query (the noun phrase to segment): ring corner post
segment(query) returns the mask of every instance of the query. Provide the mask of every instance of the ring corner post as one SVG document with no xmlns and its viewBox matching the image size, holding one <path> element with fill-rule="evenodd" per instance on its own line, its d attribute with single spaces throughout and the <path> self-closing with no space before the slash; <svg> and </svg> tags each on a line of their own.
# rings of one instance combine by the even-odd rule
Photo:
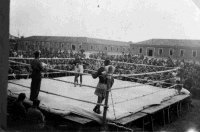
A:
<svg viewBox="0 0 200 132">
<path fill-rule="evenodd" d="M 102 128 L 102 131 L 105 132 L 107 129 L 107 122 L 106 118 L 107 114 L 108 104 L 109 92 L 111 81 L 111 80 L 108 76 L 107 80 L 108 78 L 107 83 L 107 87 L 105 101 L 104 109 L 103 114 Z"/>
</svg>

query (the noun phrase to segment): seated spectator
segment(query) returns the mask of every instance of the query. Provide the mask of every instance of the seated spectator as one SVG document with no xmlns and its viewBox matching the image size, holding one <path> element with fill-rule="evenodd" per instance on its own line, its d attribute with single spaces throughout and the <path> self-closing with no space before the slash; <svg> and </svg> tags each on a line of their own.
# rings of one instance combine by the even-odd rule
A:
<svg viewBox="0 0 200 132">
<path fill-rule="evenodd" d="M 26 117 L 28 125 L 28 126 L 32 126 L 31 130 L 32 129 L 37 130 L 42 130 L 40 129 L 44 128 L 45 124 L 45 118 L 41 111 L 37 108 L 39 108 L 40 101 L 38 100 L 34 100 L 33 103 L 32 107 L 28 109 Z"/>
<path fill-rule="evenodd" d="M 25 93 L 20 93 L 17 99 L 13 104 L 12 109 L 12 118 L 14 122 L 15 120 L 16 125 L 18 125 L 22 123 L 23 122 L 24 122 L 26 115 L 26 110 L 23 104 L 23 102 L 26 97 Z"/>
<path fill-rule="evenodd" d="M 180 80 L 176 80 L 176 84 L 175 88 L 177 91 L 179 95 L 182 89 L 182 83 L 181 85 Z"/>
</svg>

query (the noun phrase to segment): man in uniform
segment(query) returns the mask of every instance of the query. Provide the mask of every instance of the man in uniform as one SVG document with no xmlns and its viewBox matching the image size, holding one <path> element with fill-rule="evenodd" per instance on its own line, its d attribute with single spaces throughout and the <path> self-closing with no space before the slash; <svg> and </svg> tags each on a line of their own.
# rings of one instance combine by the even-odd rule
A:
<svg viewBox="0 0 200 132">
<path fill-rule="evenodd" d="M 30 96 L 30 100 L 32 101 L 38 98 L 38 96 L 40 89 L 41 84 L 42 76 L 41 72 L 43 71 L 43 67 L 41 62 L 39 58 L 40 58 L 40 53 L 41 52 L 37 51 L 34 54 L 35 58 L 31 63 L 32 72 L 31 79 L 32 77 L 31 87 Z"/>
</svg>

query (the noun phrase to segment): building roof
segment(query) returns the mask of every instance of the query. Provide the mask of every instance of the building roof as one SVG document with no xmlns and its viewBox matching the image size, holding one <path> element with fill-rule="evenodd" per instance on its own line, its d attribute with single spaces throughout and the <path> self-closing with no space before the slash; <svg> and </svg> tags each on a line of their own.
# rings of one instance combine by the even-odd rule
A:
<svg viewBox="0 0 200 132">
<path fill-rule="evenodd" d="M 95 38 L 79 37 L 73 37 L 57 36 L 29 36 L 31 37 L 27 37 L 22 40 L 26 40 L 41 41 L 60 42 L 64 42 L 79 43 L 83 43 L 98 44 L 116 45 L 121 46 L 129 46 L 130 43 L 128 42 L 117 41 L 111 40 L 99 39 Z"/>
<path fill-rule="evenodd" d="M 200 47 L 200 40 L 196 40 L 182 39 L 151 39 L 149 40 L 142 41 L 140 42 L 134 43 L 131 45 L 151 45 L 153 46 L 158 45 L 162 46 L 160 45 L 165 46 L 176 46 L 191 47 Z"/>
<path fill-rule="evenodd" d="M 119 41 L 109 40 L 102 39 L 92 38 L 87 38 L 87 41 L 88 43 L 101 44 L 115 45 L 128 46 L 131 44 L 128 42 Z"/>
<path fill-rule="evenodd" d="M 57 36 L 29 36 L 31 37 L 27 37 L 22 40 L 26 40 L 38 41 L 42 41 L 57 42 L 68 42 L 79 43 L 83 43 L 87 41 L 85 37 L 77 37 L 79 38 L 75 37 L 71 37 Z"/>
<path fill-rule="evenodd" d="M 9 39 L 17 39 L 19 38 L 13 35 L 9 34 Z"/>
</svg>

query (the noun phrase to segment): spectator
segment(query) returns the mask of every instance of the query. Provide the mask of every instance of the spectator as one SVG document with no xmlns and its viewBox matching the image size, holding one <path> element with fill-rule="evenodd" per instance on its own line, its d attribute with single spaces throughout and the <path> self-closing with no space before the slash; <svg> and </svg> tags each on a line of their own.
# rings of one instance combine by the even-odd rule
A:
<svg viewBox="0 0 200 132">
<path fill-rule="evenodd" d="M 35 55 L 35 59 L 31 62 L 32 73 L 31 77 L 32 77 L 31 85 L 30 100 L 32 100 L 32 101 L 38 98 L 38 96 L 40 89 L 41 84 L 42 76 L 41 72 L 43 71 L 43 67 L 41 61 L 39 60 L 40 56 L 40 53 L 41 52 L 37 51 L 33 54 Z"/>
<path fill-rule="evenodd" d="M 34 100 L 33 103 L 32 107 L 28 109 L 26 117 L 28 125 L 29 126 L 33 126 L 33 129 L 36 130 L 40 130 L 44 128 L 45 124 L 45 118 L 41 111 L 38 109 L 40 104 L 40 101 L 38 100 Z"/>
<path fill-rule="evenodd" d="M 15 120 L 16 125 L 19 125 L 23 123 L 21 122 L 24 122 L 26 115 L 26 110 L 23 104 L 23 102 L 26 97 L 25 93 L 20 93 L 17 99 L 13 104 L 12 109 L 12 118 L 14 122 Z"/>
</svg>

